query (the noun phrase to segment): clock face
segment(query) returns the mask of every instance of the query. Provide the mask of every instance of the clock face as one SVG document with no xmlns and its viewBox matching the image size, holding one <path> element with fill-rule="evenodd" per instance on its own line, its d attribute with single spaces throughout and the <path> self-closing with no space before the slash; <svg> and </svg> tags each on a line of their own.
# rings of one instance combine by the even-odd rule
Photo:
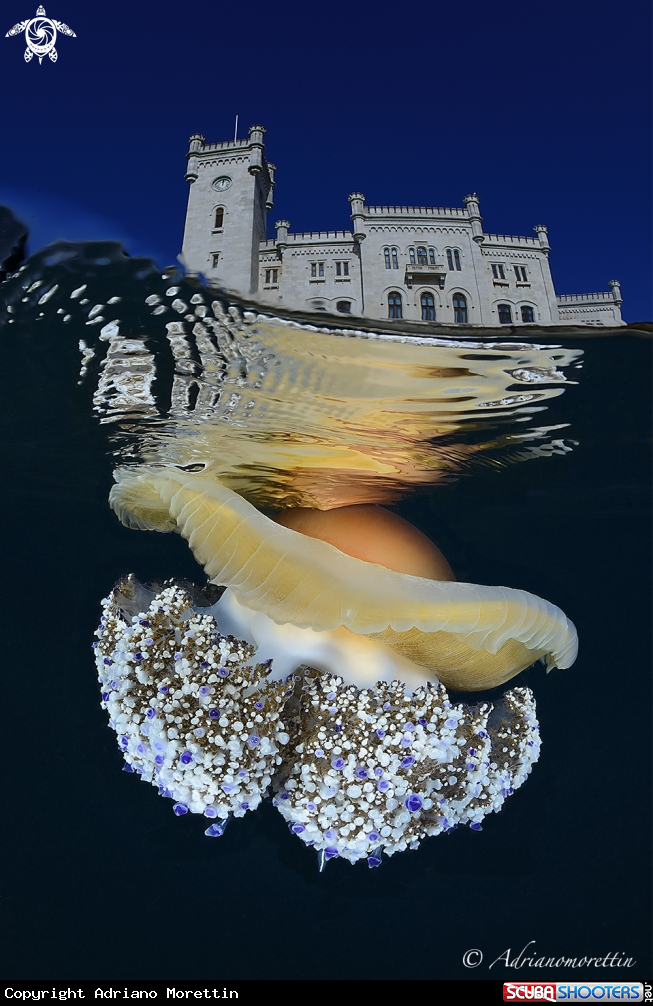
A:
<svg viewBox="0 0 653 1006">
<path fill-rule="evenodd" d="M 231 177 L 226 176 L 221 176 L 213 181 L 212 186 L 215 190 L 220 191 L 224 191 L 230 187 L 232 183 Z"/>
</svg>

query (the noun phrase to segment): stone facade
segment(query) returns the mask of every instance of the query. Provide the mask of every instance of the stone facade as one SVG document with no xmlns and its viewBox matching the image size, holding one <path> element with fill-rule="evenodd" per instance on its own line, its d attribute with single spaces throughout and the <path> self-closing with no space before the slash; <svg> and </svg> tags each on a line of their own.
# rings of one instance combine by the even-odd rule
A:
<svg viewBox="0 0 653 1006">
<path fill-rule="evenodd" d="M 556 296 L 548 261 L 550 248 L 546 226 L 535 226 L 533 237 L 484 233 L 477 195 L 466 196 L 461 207 L 367 206 L 361 192 L 350 195 L 352 231 L 291 233 L 289 221 L 276 221 L 276 239 L 266 240 L 266 214 L 272 209 L 275 166 L 265 160 L 263 126 L 251 126 L 247 140 L 210 144 L 200 134 L 191 135 L 186 177 L 190 188 L 181 260 L 188 269 L 233 292 L 269 305 L 292 309 L 338 312 L 373 319 L 400 319 L 491 327 L 503 324 L 622 326 L 619 281 L 611 281 L 609 292 Z"/>
</svg>

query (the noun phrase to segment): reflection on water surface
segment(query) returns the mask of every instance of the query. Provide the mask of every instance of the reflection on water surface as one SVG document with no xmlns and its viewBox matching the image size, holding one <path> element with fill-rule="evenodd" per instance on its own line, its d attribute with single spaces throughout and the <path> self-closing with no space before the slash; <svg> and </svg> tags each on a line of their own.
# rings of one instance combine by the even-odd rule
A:
<svg viewBox="0 0 653 1006">
<path fill-rule="evenodd" d="M 545 343 L 484 341 L 467 329 L 466 338 L 418 337 L 323 327 L 279 318 L 248 310 L 172 273 L 159 274 L 151 263 L 126 258 L 115 245 L 58 246 L 40 252 L 7 285 L 8 323 L 43 323 L 79 341 L 82 359 L 81 380 L 95 386 L 94 406 L 101 423 L 109 425 L 117 452 L 126 459 L 181 465 L 210 465 L 214 477 L 260 506 L 300 505 L 327 508 L 360 502 L 395 501 L 405 490 L 440 483 L 479 464 L 496 466 L 570 450 L 574 442 L 564 439 L 564 414 L 549 424 L 544 417 L 549 404 L 577 377 L 581 351 Z"/>
</svg>

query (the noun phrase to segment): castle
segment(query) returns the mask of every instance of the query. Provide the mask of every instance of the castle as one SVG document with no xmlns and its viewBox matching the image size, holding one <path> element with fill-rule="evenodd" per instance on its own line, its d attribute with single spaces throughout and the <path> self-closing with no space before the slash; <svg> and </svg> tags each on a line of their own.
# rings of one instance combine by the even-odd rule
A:
<svg viewBox="0 0 653 1006">
<path fill-rule="evenodd" d="M 208 144 L 200 133 L 190 136 L 186 177 L 190 187 L 181 259 L 190 273 L 199 273 L 224 288 L 272 307 L 340 313 L 372 319 L 396 319 L 489 327 L 524 324 L 622 326 L 620 282 L 611 280 L 609 292 L 557 296 L 551 278 L 547 227 L 534 226 L 535 237 L 484 233 L 477 194 L 465 196 L 463 207 L 367 206 L 361 193 L 350 194 L 352 230 L 291 233 L 288 220 L 276 221 L 276 239 L 266 240 L 266 214 L 272 209 L 275 166 L 265 159 L 264 127 L 250 126 L 248 139 Z"/>
</svg>

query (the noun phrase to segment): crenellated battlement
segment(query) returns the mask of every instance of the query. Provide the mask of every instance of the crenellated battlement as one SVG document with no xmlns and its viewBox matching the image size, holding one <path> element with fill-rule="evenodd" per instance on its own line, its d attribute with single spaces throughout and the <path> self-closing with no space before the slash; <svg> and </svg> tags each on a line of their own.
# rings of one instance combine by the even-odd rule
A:
<svg viewBox="0 0 653 1006">
<path fill-rule="evenodd" d="M 414 216 L 468 218 L 468 213 L 466 208 L 458 207 L 436 207 L 414 206 L 364 206 L 363 213 L 368 216 L 416 217 Z"/>
</svg>

